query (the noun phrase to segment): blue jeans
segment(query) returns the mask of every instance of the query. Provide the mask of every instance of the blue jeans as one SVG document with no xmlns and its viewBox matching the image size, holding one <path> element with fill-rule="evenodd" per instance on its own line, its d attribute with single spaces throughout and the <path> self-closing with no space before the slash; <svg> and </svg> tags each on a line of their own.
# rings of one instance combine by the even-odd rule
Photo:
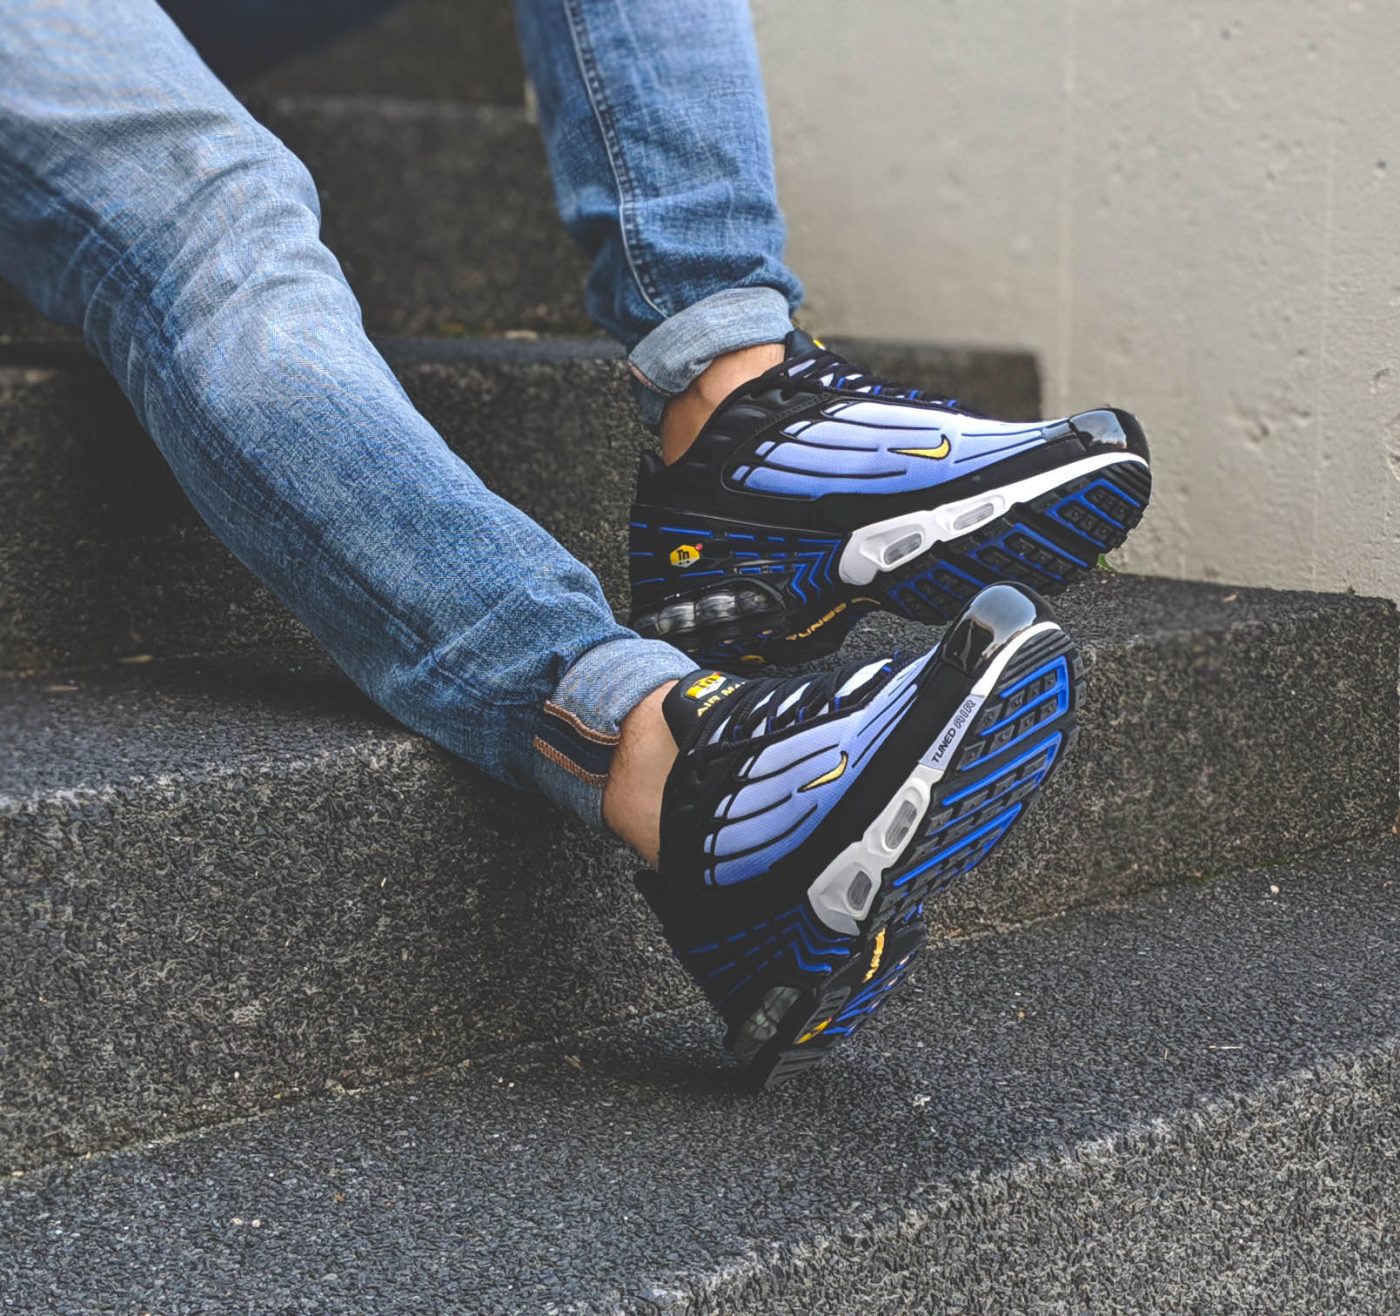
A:
<svg viewBox="0 0 1400 1316">
<path fill-rule="evenodd" d="M 228 92 L 155 0 L 0 0 L 0 271 L 51 318 L 75 326 L 115 378 L 201 515 L 227 546 L 285 602 L 364 691 L 400 720 L 508 784 L 537 789 L 599 826 L 602 790 L 623 718 L 646 694 L 693 665 L 671 646 L 643 640 L 615 621 L 592 574 L 528 517 L 490 492 L 416 411 L 362 329 L 359 309 L 332 254 L 320 243 L 318 197 L 304 166 Z M 588 305 L 628 350 L 649 419 L 718 353 L 783 337 L 801 290 L 784 267 L 763 100 L 747 12 L 740 0 L 521 0 L 519 22 L 565 222 L 594 257 Z M 201 11 L 257 9 L 201 0 Z"/>
</svg>

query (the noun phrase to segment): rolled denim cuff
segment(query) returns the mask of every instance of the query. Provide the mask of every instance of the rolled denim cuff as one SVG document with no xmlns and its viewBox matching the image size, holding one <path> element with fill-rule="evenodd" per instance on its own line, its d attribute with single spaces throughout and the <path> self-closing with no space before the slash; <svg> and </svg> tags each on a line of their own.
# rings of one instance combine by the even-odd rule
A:
<svg viewBox="0 0 1400 1316">
<path fill-rule="evenodd" d="M 603 831 L 602 798 L 624 719 L 646 696 L 666 682 L 695 671 L 695 663 L 678 650 L 662 642 L 632 637 L 606 641 L 585 652 L 567 671 L 550 699 L 545 701 L 533 741 L 535 783 L 546 796 L 570 810 L 595 829 Z"/>
<path fill-rule="evenodd" d="M 663 321 L 635 346 L 628 359 L 634 379 L 634 389 L 645 423 L 654 430 L 658 429 L 667 400 L 683 391 L 716 357 L 741 348 L 782 341 L 793 328 L 787 295 L 768 287 L 730 288 L 705 298 Z"/>
</svg>

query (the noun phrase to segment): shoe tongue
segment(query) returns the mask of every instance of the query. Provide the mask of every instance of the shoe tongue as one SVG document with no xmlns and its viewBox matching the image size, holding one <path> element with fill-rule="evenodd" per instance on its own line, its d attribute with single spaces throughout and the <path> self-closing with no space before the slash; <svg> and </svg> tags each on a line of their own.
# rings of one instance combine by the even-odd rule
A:
<svg viewBox="0 0 1400 1316">
<path fill-rule="evenodd" d="M 749 679 L 726 674 L 713 669 L 699 669 L 681 680 L 667 694 L 663 702 L 663 713 L 678 748 L 684 751 L 705 727 L 724 715 L 717 711 L 750 683 Z"/>
<path fill-rule="evenodd" d="M 818 341 L 801 329 L 794 328 L 787 336 L 784 343 L 785 353 L 785 358 L 790 360 L 796 357 L 810 355 L 822 349 L 822 345 Z"/>
</svg>

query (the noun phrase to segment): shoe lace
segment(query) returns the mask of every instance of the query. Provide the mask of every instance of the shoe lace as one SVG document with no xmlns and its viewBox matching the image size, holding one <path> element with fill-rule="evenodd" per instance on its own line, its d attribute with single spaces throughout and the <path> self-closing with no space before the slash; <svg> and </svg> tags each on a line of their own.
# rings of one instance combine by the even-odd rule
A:
<svg viewBox="0 0 1400 1316">
<path fill-rule="evenodd" d="M 906 386 L 855 365 L 836 352 L 824 347 L 787 359 L 761 377 L 765 388 L 776 383 L 783 398 L 788 401 L 801 392 L 820 393 L 826 391 L 850 392 L 865 396 L 915 400 L 936 408 L 968 414 L 975 414 L 960 406 L 957 398 L 945 396 Z"/>
<path fill-rule="evenodd" d="M 755 681 L 737 695 L 719 742 L 727 743 L 767 736 L 839 711 L 853 702 L 864 702 L 918 655 L 896 652 L 882 661 L 858 660 L 815 675 Z M 866 676 L 847 691 L 846 686 L 857 673 L 866 670 Z"/>
</svg>

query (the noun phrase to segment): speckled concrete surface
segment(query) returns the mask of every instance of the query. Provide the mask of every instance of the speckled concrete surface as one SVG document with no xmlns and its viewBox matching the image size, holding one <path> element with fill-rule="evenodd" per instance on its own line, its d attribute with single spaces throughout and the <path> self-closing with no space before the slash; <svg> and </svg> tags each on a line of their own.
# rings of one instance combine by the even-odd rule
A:
<svg viewBox="0 0 1400 1316">
<path fill-rule="evenodd" d="M 1400 993 L 1400 847 L 1390 840 L 1208 885 L 1155 893 L 1121 908 L 940 948 L 873 1027 L 806 1080 L 759 1099 L 736 1091 L 707 1018 L 689 1011 L 648 1019 L 413 1085 L 317 1102 L 181 1140 L 14 1178 L 0 1187 L 0 1308 L 28 1312 L 510 1312 L 657 1311 L 702 1313 L 1307 1312 L 1361 1316 L 1389 1310 L 1400 1272 L 1393 1246 L 1400 1130 L 1394 1097 Z"/>
<path fill-rule="evenodd" d="M 557 218 L 540 132 L 520 109 L 414 100 L 356 97 L 260 97 L 249 102 L 253 113 L 309 166 L 322 200 L 324 242 L 340 260 L 373 334 L 431 334 L 517 330 L 580 332 L 592 329 L 582 303 L 587 262 Z"/>
<path fill-rule="evenodd" d="M 549 1036 L 579 1014 L 615 1019 L 685 989 L 633 891 L 621 850 L 544 804 L 497 786 L 381 717 L 323 665 L 271 661 L 146 668 L 50 693 L 48 681 L 6 692 L 0 718 L 4 798 L 0 806 L 0 1021 L 0 1166 L 210 1121 L 331 1087 L 420 1072 L 530 1036 Z"/>
<path fill-rule="evenodd" d="M 390 96 L 520 105 L 523 99 L 525 77 L 517 47 L 511 6 L 501 0 L 402 0 L 377 21 L 239 84 L 239 91 L 301 95 L 314 94 Z"/>
<path fill-rule="evenodd" d="M 30 348 L 0 354 L 0 498 L 7 510 L 0 532 L 0 670 L 50 670 L 144 652 L 168 655 L 289 645 L 304 637 L 282 608 L 206 531 L 111 382 L 76 350 Z M 639 450 L 651 440 L 638 423 L 619 349 L 596 339 L 490 340 L 393 341 L 383 345 L 411 395 L 448 441 L 492 486 L 533 515 L 601 574 L 614 606 L 625 607 L 625 525 Z M 1035 412 L 1039 384 L 1034 362 L 1024 354 L 857 343 L 849 346 L 872 366 L 960 393 L 991 412 L 1016 416 Z"/>
<path fill-rule="evenodd" d="M 502 790 L 381 718 L 318 662 L 232 659 L 138 666 L 72 683 L 40 679 L 0 689 L 0 850 L 4 854 L 0 938 L 0 1165 L 27 1164 L 287 1102 L 330 1085 L 354 1086 L 421 1071 L 598 1020 L 691 998 L 633 891 L 625 853 L 534 800 Z M 1089 674 L 1081 746 L 1008 846 L 930 915 L 938 932 L 980 930 L 1385 830 L 1395 813 L 1397 623 L 1389 604 L 1106 576 L 1066 596 L 1065 619 L 1086 646 Z M 852 641 L 852 655 L 929 642 L 927 630 L 874 624 Z"/>
</svg>

